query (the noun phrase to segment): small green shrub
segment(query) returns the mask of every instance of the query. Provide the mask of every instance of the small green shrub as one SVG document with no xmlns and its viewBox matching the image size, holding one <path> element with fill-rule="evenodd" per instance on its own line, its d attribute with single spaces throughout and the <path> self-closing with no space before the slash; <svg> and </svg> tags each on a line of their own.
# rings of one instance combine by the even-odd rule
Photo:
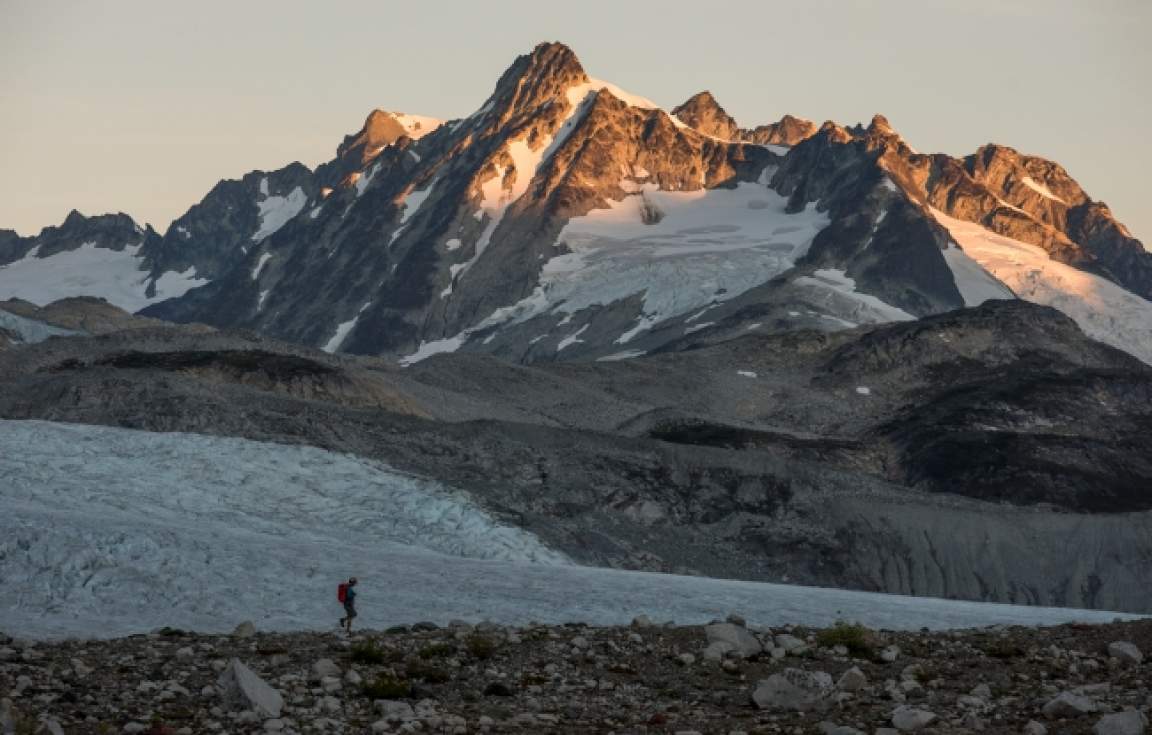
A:
<svg viewBox="0 0 1152 735">
<path fill-rule="evenodd" d="M 411 689 L 409 682 L 388 674 L 380 674 L 374 679 L 362 685 L 362 691 L 365 697 L 373 701 L 383 699 L 393 700 L 406 698 L 410 695 Z"/>
<path fill-rule="evenodd" d="M 466 639 L 465 644 L 468 651 L 475 658 L 481 660 L 486 660 L 491 658 L 494 654 L 497 647 L 496 643 L 492 638 L 482 635 L 472 635 Z"/>
<path fill-rule="evenodd" d="M 428 660 L 436 658 L 445 658 L 451 655 L 455 650 L 453 645 L 446 643 L 434 643 L 426 646 L 419 651 L 418 656 L 422 659 Z"/>
<path fill-rule="evenodd" d="M 1004 659 L 1022 657 L 1027 654 L 1022 647 L 1004 638 L 997 638 L 985 643 L 982 648 L 986 655 L 993 658 Z"/>
<path fill-rule="evenodd" d="M 374 665 L 378 665 L 386 663 L 390 658 L 388 652 L 380 646 L 376 641 L 370 640 L 354 644 L 350 650 L 350 657 L 352 662 L 361 664 Z"/>
<path fill-rule="evenodd" d="M 819 646 L 829 648 L 839 645 L 846 647 L 852 656 L 868 658 L 873 655 L 876 642 L 875 635 L 871 630 L 859 623 L 851 624 L 844 622 L 838 622 L 833 627 L 817 632 L 816 641 Z"/>
<path fill-rule="evenodd" d="M 408 678 L 433 684 L 445 683 L 451 679 L 451 674 L 445 669 L 425 662 L 413 660 L 409 662 L 406 668 L 406 674 Z"/>
</svg>

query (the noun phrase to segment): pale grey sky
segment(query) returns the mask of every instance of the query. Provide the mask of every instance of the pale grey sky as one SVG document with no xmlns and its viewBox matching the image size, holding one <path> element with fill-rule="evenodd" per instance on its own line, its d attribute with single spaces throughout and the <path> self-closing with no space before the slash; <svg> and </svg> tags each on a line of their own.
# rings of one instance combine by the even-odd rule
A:
<svg viewBox="0 0 1152 735">
<path fill-rule="evenodd" d="M 1147 0 L 760 0 L 698 3 L 606 0 L 449 2 L 200 0 L 180 3 L 155 0 L 0 0 L 0 226 L 28 234 L 60 221 L 72 207 L 88 214 L 122 210 L 162 230 L 221 179 L 300 160 L 311 167 L 331 157 L 342 136 L 357 129 L 373 107 L 451 118 L 468 114 L 481 104 L 508 63 L 543 39 L 569 43 L 591 74 L 670 107 L 708 88 L 743 126 L 775 121 L 784 113 L 850 124 L 882 111 L 915 149 L 964 155 L 990 140 L 1060 161 L 1094 198 L 1105 200 L 1138 237 L 1152 245 L 1152 211 L 1145 196 L 1152 165 L 1152 51 L 1152 3 Z"/>
</svg>

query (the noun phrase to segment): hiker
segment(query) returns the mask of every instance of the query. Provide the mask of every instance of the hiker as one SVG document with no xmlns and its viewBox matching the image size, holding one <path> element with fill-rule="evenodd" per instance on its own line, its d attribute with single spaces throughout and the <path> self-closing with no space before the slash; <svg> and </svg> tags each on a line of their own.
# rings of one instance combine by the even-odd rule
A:
<svg viewBox="0 0 1152 735">
<path fill-rule="evenodd" d="M 346 616 L 341 618 L 339 622 L 340 627 L 347 630 L 350 635 L 351 631 L 352 620 L 358 615 L 355 608 L 355 600 L 356 594 L 355 587 L 358 580 L 354 577 L 350 577 L 346 583 L 341 583 L 338 588 L 338 600 L 343 604 Z"/>
</svg>

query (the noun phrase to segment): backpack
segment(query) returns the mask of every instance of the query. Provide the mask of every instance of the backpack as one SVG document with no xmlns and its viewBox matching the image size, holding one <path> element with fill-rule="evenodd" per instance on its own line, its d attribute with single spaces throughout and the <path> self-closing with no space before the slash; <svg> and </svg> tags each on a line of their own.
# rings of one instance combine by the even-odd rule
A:
<svg viewBox="0 0 1152 735">
<path fill-rule="evenodd" d="M 348 585 L 346 582 L 338 584 L 338 591 L 337 595 L 339 603 L 345 603 L 347 600 L 347 595 Z"/>
</svg>

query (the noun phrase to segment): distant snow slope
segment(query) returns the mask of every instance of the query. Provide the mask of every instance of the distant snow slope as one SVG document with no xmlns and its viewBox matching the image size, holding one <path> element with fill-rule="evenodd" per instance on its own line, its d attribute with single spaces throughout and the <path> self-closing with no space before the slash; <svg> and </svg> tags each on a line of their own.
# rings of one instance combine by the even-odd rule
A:
<svg viewBox="0 0 1152 735">
<path fill-rule="evenodd" d="M 933 214 L 948 231 L 969 257 L 1007 286 L 1020 298 L 1056 308 L 1071 317 L 1088 336 L 1132 354 L 1152 365 L 1152 303 L 1108 280 L 1053 260 L 1039 247 L 996 234 L 976 224 L 951 218 L 936 209 Z"/>
<path fill-rule="evenodd" d="M 0 299 L 21 298 L 41 306 L 66 297 L 81 296 L 99 297 L 129 312 L 135 312 L 155 302 L 180 296 L 195 286 L 202 285 L 208 280 L 197 278 L 192 268 L 182 273 L 167 272 L 156 282 L 156 294 L 150 298 L 145 295 L 149 273 L 141 268 L 140 245 L 130 245 L 119 251 L 98 247 L 93 243 L 86 243 L 74 250 L 61 252 L 45 258 L 35 257 L 35 251 L 22 259 L 0 267 Z"/>
<path fill-rule="evenodd" d="M 812 298 L 828 313 L 825 317 L 841 321 L 845 327 L 853 327 L 858 325 L 913 320 L 915 316 L 872 295 L 856 291 L 855 280 L 847 276 L 843 270 L 835 269 L 818 269 L 810 276 L 802 276 L 795 279 L 794 283 L 821 292 L 819 296 Z"/>
<path fill-rule="evenodd" d="M 689 624 L 738 610 L 758 624 L 826 624 L 844 618 L 890 628 L 951 627 L 1004 623 L 1033 624 L 1112 620 L 1112 613 L 994 605 L 569 566 L 528 532 L 501 526 L 462 496 L 364 460 L 314 449 L 187 434 L 157 434 L 120 429 L 47 423 L 0 421 L 0 629 L 10 634 L 30 636 L 115 636 L 166 625 L 221 632 L 248 618 L 264 629 L 328 628 L 336 624 L 335 584 L 353 574 L 361 578 L 361 623 L 373 627 L 414 620 L 487 619 L 512 623 L 580 620 L 595 624 L 624 623 L 640 612 Z"/>
<path fill-rule="evenodd" d="M 1015 293 L 990 274 L 964 250 L 951 243 L 942 253 L 947 264 L 952 273 L 957 287 L 967 306 L 977 306 L 989 300 L 1016 299 Z"/>
</svg>

